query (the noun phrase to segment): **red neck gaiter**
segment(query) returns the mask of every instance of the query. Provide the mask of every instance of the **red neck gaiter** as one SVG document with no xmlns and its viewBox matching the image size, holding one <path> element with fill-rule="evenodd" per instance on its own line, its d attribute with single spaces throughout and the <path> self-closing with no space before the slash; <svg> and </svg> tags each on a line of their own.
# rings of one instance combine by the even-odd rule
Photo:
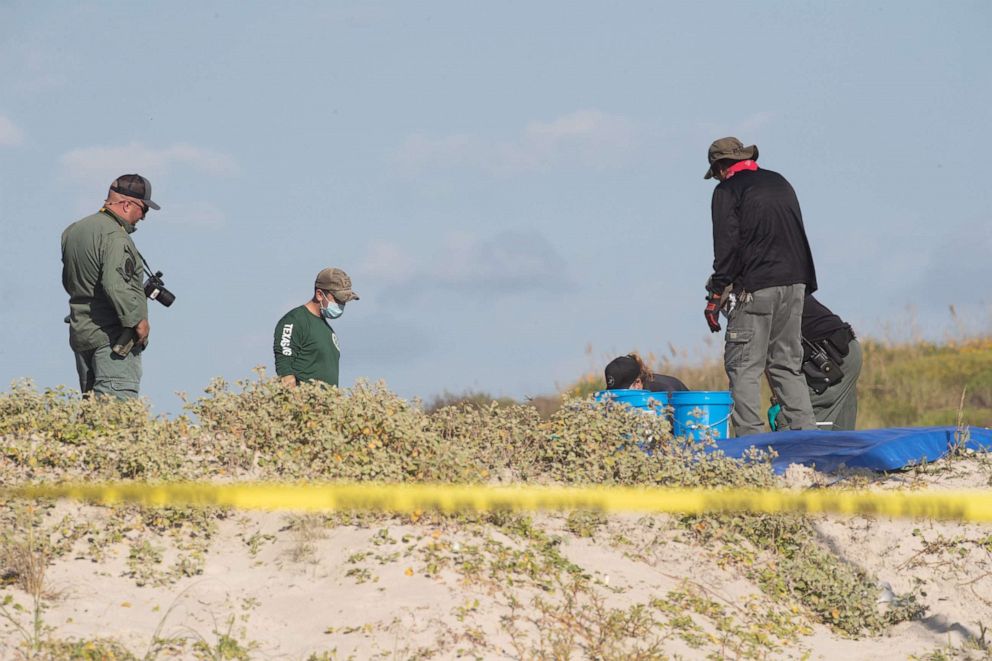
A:
<svg viewBox="0 0 992 661">
<path fill-rule="evenodd" d="M 725 175 L 725 180 L 729 179 L 738 172 L 745 170 L 755 171 L 759 169 L 757 163 L 751 159 L 738 162 L 728 168 Z"/>
</svg>

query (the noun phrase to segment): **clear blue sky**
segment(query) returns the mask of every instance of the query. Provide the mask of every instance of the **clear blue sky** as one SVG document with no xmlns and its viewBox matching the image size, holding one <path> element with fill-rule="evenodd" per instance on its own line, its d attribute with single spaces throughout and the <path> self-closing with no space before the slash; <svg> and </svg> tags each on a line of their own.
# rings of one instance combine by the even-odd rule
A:
<svg viewBox="0 0 992 661">
<path fill-rule="evenodd" d="M 950 304 L 969 331 L 990 329 L 989 260 L 992 249 L 992 189 L 986 177 L 992 121 L 992 2 L 970 2 L 231 2 L 0 2 L 0 388 L 23 376 L 42 386 L 77 383 L 64 323 L 68 299 L 60 285 L 59 235 L 66 225 L 98 208 L 113 177 L 136 170 L 151 179 L 162 211 L 151 213 L 133 239 L 178 297 L 172 309 L 150 304 L 152 333 L 142 388 L 159 412 L 177 412 L 176 390 L 198 395 L 213 377 L 247 378 L 256 364 L 272 369 L 272 332 L 280 315 L 309 298 L 315 273 L 331 264 L 348 270 L 361 297 L 335 325 L 343 350 L 342 383 L 381 378 L 404 397 L 476 389 L 519 397 L 550 392 L 616 352 L 666 352 L 670 343 L 694 357 L 720 351 L 702 318 L 703 288 L 712 260 L 706 150 L 712 139 L 732 134 L 760 147 L 762 166 L 784 173 L 799 193 L 825 303 L 865 334 L 905 335 L 912 321 L 933 338 L 953 328 Z"/>
</svg>

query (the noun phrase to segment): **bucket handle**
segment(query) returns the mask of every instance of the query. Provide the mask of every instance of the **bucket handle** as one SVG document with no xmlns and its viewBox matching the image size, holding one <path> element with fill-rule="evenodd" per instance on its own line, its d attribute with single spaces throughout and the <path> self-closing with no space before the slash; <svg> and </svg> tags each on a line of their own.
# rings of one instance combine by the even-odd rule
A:
<svg viewBox="0 0 992 661">
<path fill-rule="evenodd" d="M 728 413 L 723 419 L 704 425 L 696 423 L 688 423 L 683 426 L 689 429 L 697 429 L 703 427 L 712 428 L 721 425 L 729 420 L 733 413 L 735 402 L 731 401 Z"/>
</svg>

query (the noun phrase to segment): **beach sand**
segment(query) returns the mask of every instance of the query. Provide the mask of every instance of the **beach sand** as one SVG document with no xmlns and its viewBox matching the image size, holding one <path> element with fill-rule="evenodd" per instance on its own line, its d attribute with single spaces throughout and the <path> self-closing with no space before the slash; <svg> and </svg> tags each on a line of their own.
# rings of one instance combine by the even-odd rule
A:
<svg viewBox="0 0 992 661">
<path fill-rule="evenodd" d="M 212 523 L 208 539 L 175 527 L 151 525 L 139 516 L 111 518 L 110 509 L 62 501 L 46 510 L 42 519 L 51 530 L 68 515 L 77 527 L 85 521 L 89 532 L 71 540 L 71 549 L 53 558 L 44 575 L 43 614 L 45 639 L 69 641 L 115 640 L 137 657 L 202 658 L 225 642 L 253 659 L 343 658 L 552 658 L 557 650 L 572 658 L 614 653 L 616 659 L 642 652 L 645 658 L 751 657 L 782 658 L 847 659 L 903 659 L 943 650 L 967 659 L 990 641 L 983 628 L 992 625 L 992 525 L 851 517 L 815 516 L 818 540 L 839 557 L 877 577 L 880 609 L 890 594 L 914 593 L 927 610 L 922 619 L 899 623 L 880 636 L 852 638 L 813 621 L 802 608 L 783 611 L 795 635 L 780 635 L 769 629 L 767 646 L 750 647 L 740 641 L 767 626 L 770 612 L 782 614 L 784 605 L 762 592 L 741 563 L 729 562 L 719 543 L 698 541 L 675 516 L 591 516 L 586 530 L 565 514 L 537 514 L 526 524 L 497 525 L 426 517 L 374 517 L 351 523 L 285 513 L 230 512 Z M 879 489 L 990 488 L 988 469 L 974 461 L 959 460 L 883 477 L 853 473 L 842 480 Z M 32 597 L 11 579 L 3 591 L 24 607 L 0 621 L 0 658 L 17 658 L 27 642 L 14 620 L 31 631 Z M 675 595 L 689 594 L 721 607 L 740 628 L 733 636 L 719 630 L 719 617 L 696 606 L 679 614 Z M 669 608 L 655 611 L 655 624 L 641 631 L 632 618 L 608 618 L 659 599 Z M 797 488 L 837 479 L 796 467 L 787 478 Z M 575 592 L 570 580 L 581 575 L 587 589 Z"/>
</svg>

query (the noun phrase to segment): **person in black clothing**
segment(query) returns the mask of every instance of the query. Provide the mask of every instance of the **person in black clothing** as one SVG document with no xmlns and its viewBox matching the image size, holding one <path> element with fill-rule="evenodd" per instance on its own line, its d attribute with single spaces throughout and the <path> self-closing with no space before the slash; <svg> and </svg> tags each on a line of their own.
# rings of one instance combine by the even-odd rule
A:
<svg viewBox="0 0 992 661">
<path fill-rule="evenodd" d="M 728 317 L 724 361 L 734 402 L 732 421 L 736 437 L 765 431 L 761 411 L 760 376 L 765 372 L 772 390 L 780 402 L 787 429 L 815 429 L 815 423 L 807 388 L 801 373 L 802 353 L 800 330 L 804 296 L 817 290 L 813 261 L 795 191 L 783 175 L 757 167 L 757 146 L 746 147 L 738 139 L 730 137 L 715 141 L 708 150 L 709 167 L 704 177 L 719 180 L 712 197 L 712 218 L 714 251 L 713 272 L 707 283 L 707 303 L 704 314 L 711 333 L 721 330 L 719 316 L 722 308 Z"/>
<path fill-rule="evenodd" d="M 813 295 L 806 295 L 802 318 L 802 335 L 804 350 L 802 369 L 805 376 L 816 421 L 831 430 L 855 430 L 858 406 L 856 387 L 862 365 L 862 349 L 850 325 L 823 305 Z M 774 417 L 776 428 L 784 422 L 780 414 Z"/>
<path fill-rule="evenodd" d="M 642 389 L 657 392 L 687 391 L 685 384 L 675 377 L 653 373 L 643 362 L 639 355 L 635 353 L 613 359 L 605 368 L 605 378 L 607 390 L 622 389 Z"/>
</svg>

